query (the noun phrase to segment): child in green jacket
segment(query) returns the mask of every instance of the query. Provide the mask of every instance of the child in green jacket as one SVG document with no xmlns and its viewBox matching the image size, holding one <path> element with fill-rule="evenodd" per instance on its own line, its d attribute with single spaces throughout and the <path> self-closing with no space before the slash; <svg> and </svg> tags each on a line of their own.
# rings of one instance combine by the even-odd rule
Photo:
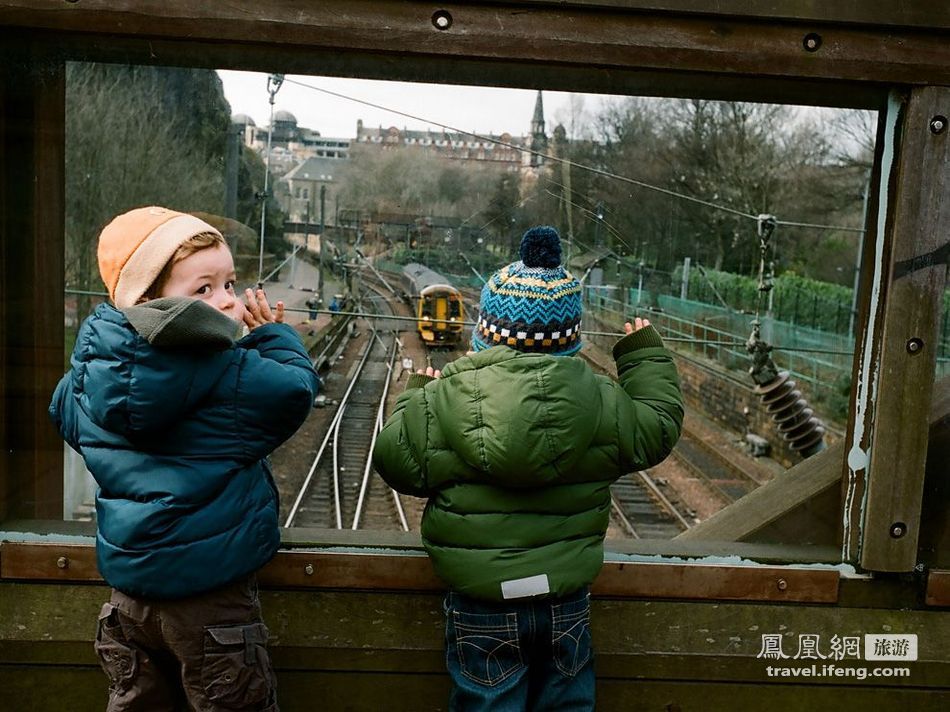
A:
<svg viewBox="0 0 950 712">
<path fill-rule="evenodd" d="M 623 474 L 651 467 L 667 457 L 679 436 L 684 411 L 676 368 L 657 331 L 644 319 L 625 325 L 626 334 L 613 348 L 620 382 L 594 374 L 584 360 L 570 357 L 580 350 L 581 284 L 560 265 L 560 242 L 555 228 L 538 226 L 524 233 L 520 260 L 494 273 L 482 290 L 479 316 L 472 338 L 473 353 L 447 365 L 443 372 L 413 375 L 377 441 L 373 462 L 384 479 L 399 492 L 429 498 L 422 522 L 422 537 L 435 569 L 450 588 L 445 600 L 447 665 L 453 681 L 452 710 L 594 709 L 594 677 L 589 621 L 589 586 L 603 564 L 603 541 L 609 521 L 611 483 Z"/>
</svg>

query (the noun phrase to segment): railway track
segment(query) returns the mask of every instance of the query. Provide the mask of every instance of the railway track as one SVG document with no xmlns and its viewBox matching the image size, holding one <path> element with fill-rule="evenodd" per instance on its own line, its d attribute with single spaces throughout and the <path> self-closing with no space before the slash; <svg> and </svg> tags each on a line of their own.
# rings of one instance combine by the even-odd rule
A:
<svg viewBox="0 0 950 712">
<path fill-rule="evenodd" d="M 354 317 L 345 315 L 341 315 L 335 319 L 320 341 L 313 343 L 310 349 L 311 360 L 315 370 L 319 372 L 332 366 L 345 347 L 346 343 L 352 332 Z"/>
<path fill-rule="evenodd" d="M 729 449 L 724 450 L 721 442 L 709 442 L 703 433 L 703 429 L 693 425 L 688 416 L 683 424 L 680 439 L 672 452 L 671 457 L 693 476 L 703 482 L 715 497 L 719 498 L 724 506 L 742 497 L 770 479 L 768 475 L 745 463 L 740 454 Z M 603 364 L 593 359 L 583 351 L 580 355 L 588 362 L 595 371 L 609 375 Z"/>
<path fill-rule="evenodd" d="M 633 538 L 647 538 L 670 539 L 690 527 L 690 523 L 656 485 L 648 471 L 626 475 L 611 485 L 612 508 L 611 517 L 624 533 Z M 427 365 L 440 370 L 447 363 L 464 354 L 465 348 L 453 350 L 431 350 L 427 352 Z M 466 298 L 466 307 L 471 318 L 478 313 L 479 290 L 461 289 Z"/>
<path fill-rule="evenodd" d="M 680 439 L 671 455 L 693 475 L 704 482 L 727 504 L 734 502 L 764 483 L 760 475 L 753 473 L 750 468 L 744 467 L 736 457 L 731 457 L 718 446 L 710 443 L 685 424 Z"/>
<path fill-rule="evenodd" d="M 308 480 L 288 518 L 296 526 L 342 528 L 409 529 L 401 499 L 372 470 L 369 460 L 376 433 L 381 428 L 384 415 L 385 392 L 396 356 L 395 332 L 373 331 L 361 356 L 361 365 L 356 365 L 341 383 L 350 394 L 341 405 L 308 476 Z M 622 531 L 632 538 L 669 539 L 690 527 L 692 523 L 661 490 L 648 471 L 626 475 L 611 486 L 612 502 L 611 518 Z M 762 482 L 684 424 L 683 436 L 672 455 L 684 468 L 707 485 L 713 494 L 727 504 L 754 489 Z M 376 312 L 396 314 L 399 307 L 389 303 L 393 296 L 384 281 L 366 273 L 363 283 L 377 293 L 368 299 Z M 448 350 L 424 350 L 426 365 L 439 369 L 464 353 L 464 349 Z M 411 504 L 407 502 L 412 520 L 417 519 Z M 405 328 L 405 324 L 390 322 L 392 326 Z"/>
<path fill-rule="evenodd" d="M 372 470 L 371 455 L 376 436 L 383 424 L 384 408 L 397 351 L 395 333 L 372 329 L 368 334 L 359 358 L 346 375 L 331 373 L 327 380 L 327 391 L 343 393 L 338 400 L 337 409 L 285 522 L 286 527 L 399 529 L 409 530 L 399 496 L 384 484 Z M 380 314 L 390 306 L 381 295 L 370 295 L 366 301 Z"/>
<path fill-rule="evenodd" d="M 612 509 L 612 516 L 624 532 L 635 539 L 669 539 L 688 529 L 691 525 L 659 488 L 648 471 L 632 473 L 625 475 L 611 485 Z"/>
</svg>

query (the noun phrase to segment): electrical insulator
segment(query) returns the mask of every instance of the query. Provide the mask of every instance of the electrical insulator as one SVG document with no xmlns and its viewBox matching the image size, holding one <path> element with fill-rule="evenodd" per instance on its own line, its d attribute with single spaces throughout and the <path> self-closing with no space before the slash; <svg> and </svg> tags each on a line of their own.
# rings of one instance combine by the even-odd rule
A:
<svg viewBox="0 0 950 712">
<path fill-rule="evenodd" d="M 772 268 L 766 269 L 767 264 L 773 264 L 767 258 L 771 248 L 771 238 L 777 224 L 776 217 L 763 213 L 757 217 L 760 247 L 759 292 L 755 319 L 751 322 L 752 332 L 745 346 L 752 362 L 749 372 L 756 385 L 753 391 L 761 398 L 767 413 L 776 424 L 779 432 L 789 444 L 792 450 L 807 458 L 824 449 L 825 427 L 797 388 L 788 371 L 779 371 L 771 357 L 772 346 L 761 339 L 761 325 L 759 313 L 763 298 L 772 288 Z"/>
<path fill-rule="evenodd" d="M 804 457 L 808 457 L 824 449 L 823 439 L 825 431 L 824 425 L 811 409 L 787 371 L 779 371 L 775 378 L 764 384 L 757 384 L 753 390 L 761 399 L 767 413 L 776 424 L 779 432 L 789 444 L 791 449 Z"/>
</svg>

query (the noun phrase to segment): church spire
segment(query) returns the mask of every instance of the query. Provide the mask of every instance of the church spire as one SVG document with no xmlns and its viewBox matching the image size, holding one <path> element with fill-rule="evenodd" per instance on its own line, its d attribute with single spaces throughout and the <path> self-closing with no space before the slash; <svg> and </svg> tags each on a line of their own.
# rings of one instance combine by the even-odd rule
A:
<svg viewBox="0 0 950 712">
<path fill-rule="evenodd" d="M 532 135 L 543 134 L 545 130 L 542 92 L 540 89 L 537 93 L 536 103 L 533 116 L 531 129 Z"/>
<path fill-rule="evenodd" d="M 537 93 L 537 95 L 533 118 L 531 124 L 531 141 L 530 146 L 532 150 L 543 153 L 547 151 L 548 141 L 545 132 L 545 128 L 542 93 L 540 89 Z M 531 166 L 536 167 L 542 165 L 544 158 L 532 153 L 530 161 Z"/>
</svg>

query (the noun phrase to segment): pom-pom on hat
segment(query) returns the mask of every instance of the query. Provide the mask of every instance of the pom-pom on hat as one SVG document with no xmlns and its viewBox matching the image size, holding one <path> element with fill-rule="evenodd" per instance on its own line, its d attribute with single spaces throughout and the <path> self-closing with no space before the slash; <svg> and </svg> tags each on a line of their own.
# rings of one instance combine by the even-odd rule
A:
<svg viewBox="0 0 950 712">
<path fill-rule="evenodd" d="M 567 355 L 575 354 L 581 347 L 580 325 L 582 312 L 580 283 L 561 264 L 561 247 L 557 229 L 547 226 L 530 228 L 521 239 L 520 250 L 521 260 L 508 265 L 491 275 L 481 292 L 479 317 L 472 336 L 473 350 L 479 351 L 498 345 L 505 345 L 520 351 Z"/>
<path fill-rule="evenodd" d="M 215 228 L 194 216 L 157 206 L 151 206 L 131 210 L 114 218 L 100 233 L 98 248 L 98 259 L 101 276 L 116 307 L 122 309 L 135 305 L 146 292 L 181 245 L 190 238 L 201 233 L 221 234 Z"/>
</svg>

